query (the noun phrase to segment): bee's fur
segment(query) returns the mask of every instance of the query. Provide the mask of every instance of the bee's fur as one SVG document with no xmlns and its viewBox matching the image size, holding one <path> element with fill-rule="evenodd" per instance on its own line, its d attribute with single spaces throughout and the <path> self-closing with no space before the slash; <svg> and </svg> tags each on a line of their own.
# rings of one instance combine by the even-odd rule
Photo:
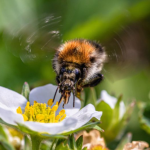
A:
<svg viewBox="0 0 150 150">
<path fill-rule="evenodd" d="M 66 86 L 66 81 L 68 78 L 69 87 L 70 85 L 71 91 L 76 85 L 77 89 L 76 87 L 77 92 L 80 92 L 84 87 L 91 86 L 95 86 L 101 81 L 103 77 L 100 73 L 102 69 L 103 65 L 103 64 L 106 60 L 106 54 L 104 48 L 99 44 L 93 41 L 91 41 L 83 39 L 79 39 L 75 40 L 71 40 L 67 42 L 66 42 L 59 47 L 54 57 L 53 62 L 53 67 L 56 73 L 57 73 L 57 77 L 58 85 L 63 79 L 64 85 L 62 86 L 61 84 L 61 87 Z M 72 77 L 69 77 L 75 75 L 74 71 L 76 67 L 80 73 L 80 76 L 77 82 L 76 80 L 76 76 Z M 68 68 L 66 69 L 69 70 L 62 74 L 60 72 L 61 68 Z M 72 80 L 74 83 L 70 82 Z M 60 73 L 61 74 L 61 78 L 60 75 Z"/>
</svg>

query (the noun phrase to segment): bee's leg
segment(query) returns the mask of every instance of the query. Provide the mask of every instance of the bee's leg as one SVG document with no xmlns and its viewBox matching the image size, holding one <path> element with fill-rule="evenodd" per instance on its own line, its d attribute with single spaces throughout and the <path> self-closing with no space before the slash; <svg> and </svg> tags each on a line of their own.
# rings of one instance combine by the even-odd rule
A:
<svg viewBox="0 0 150 150">
<path fill-rule="evenodd" d="M 80 100 L 81 98 L 81 92 L 83 89 L 80 84 L 77 84 L 76 89 L 76 95 Z"/>
<path fill-rule="evenodd" d="M 60 83 L 60 79 L 59 76 L 56 76 L 56 81 L 58 85 Z"/>
<path fill-rule="evenodd" d="M 94 74 L 91 78 L 87 80 L 82 82 L 81 85 L 83 88 L 86 87 L 93 87 L 99 84 L 103 79 L 103 75 L 99 73 L 98 74 Z"/>
</svg>

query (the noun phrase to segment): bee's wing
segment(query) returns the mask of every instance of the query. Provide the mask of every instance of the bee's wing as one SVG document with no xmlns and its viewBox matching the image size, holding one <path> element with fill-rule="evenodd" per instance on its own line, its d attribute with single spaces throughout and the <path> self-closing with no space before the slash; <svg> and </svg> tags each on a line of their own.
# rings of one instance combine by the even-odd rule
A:
<svg viewBox="0 0 150 150">
<path fill-rule="evenodd" d="M 15 56 L 19 56 L 23 62 L 33 61 L 41 59 L 51 59 L 53 53 L 60 43 L 61 41 L 60 26 L 61 28 L 61 17 L 59 16 L 57 17 L 53 15 L 49 15 L 42 17 L 39 19 L 33 21 L 26 24 L 21 28 L 13 31 L 13 29 L 12 28 L 12 32 L 5 32 L 5 38 L 7 42 L 8 43 L 6 44 L 11 46 L 11 51 Z"/>
<path fill-rule="evenodd" d="M 104 43 L 102 44 L 106 46 L 105 47 L 108 59 L 103 68 L 103 72 L 105 79 L 107 78 L 108 80 L 113 82 L 117 80 L 126 78 L 139 72 L 140 70 L 139 63 L 144 62 L 141 57 L 141 53 L 142 49 L 139 48 L 143 47 L 140 41 L 141 41 L 143 37 L 142 37 L 141 33 L 139 33 L 131 28 L 128 27 L 122 34 L 115 34 L 113 38 L 109 41 L 106 42 L 108 43 Z M 131 33 L 133 32 L 134 34 Z M 132 65 L 132 70 L 131 68 Z"/>
</svg>

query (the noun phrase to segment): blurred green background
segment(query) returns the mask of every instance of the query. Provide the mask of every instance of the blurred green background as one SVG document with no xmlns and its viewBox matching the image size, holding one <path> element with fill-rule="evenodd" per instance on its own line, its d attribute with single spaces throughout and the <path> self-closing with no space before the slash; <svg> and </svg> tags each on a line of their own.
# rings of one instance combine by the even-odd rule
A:
<svg viewBox="0 0 150 150">
<path fill-rule="evenodd" d="M 56 84 L 55 79 L 55 74 L 52 68 L 52 60 L 56 48 L 64 41 L 76 38 L 82 38 L 99 41 L 105 48 L 108 55 L 108 61 L 104 67 L 103 72 L 105 79 L 101 84 L 96 87 L 98 99 L 100 96 L 100 91 L 104 89 L 117 96 L 123 93 L 123 101 L 127 104 L 132 100 L 149 102 L 150 100 L 148 96 L 150 91 L 150 0 L 107 0 L 103 1 L 97 0 L 90 1 L 84 0 L 60 0 L 21 0 L 0 0 L 0 85 L 11 89 L 21 93 L 22 84 L 26 81 L 33 87 L 51 83 Z M 136 107 L 126 131 L 133 133 L 133 140 L 144 140 L 150 143 L 150 135 L 140 128 L 138 120 L 138 108 Z"/>
</svg>

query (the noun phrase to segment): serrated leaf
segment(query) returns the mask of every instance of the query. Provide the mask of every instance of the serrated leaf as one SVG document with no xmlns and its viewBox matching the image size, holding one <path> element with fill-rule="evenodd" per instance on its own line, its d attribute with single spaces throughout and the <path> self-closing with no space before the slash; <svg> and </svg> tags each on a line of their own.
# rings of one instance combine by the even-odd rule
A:
<svg viewBox="0 0 150 150">
<path fill-rule="evenodd" d="M 82 150 L 83 142 L 83 135 L 82 135 L 77 139 L 76 143 L 77 147 L 78 150 Z"/>
<path fill-rule="evenodd" d="M 103 115 L 101 117 L 102 124 L 100 124 L 100 127 L 104 128 L 106 130 L 111 124 L 112 119 L 113 115 L 113 110 L 106 102 L 102 101 L 100 101 L 96 106 L 96 110 L 98 111 L 102 111 L 103 113 Z"/>
</svg>

